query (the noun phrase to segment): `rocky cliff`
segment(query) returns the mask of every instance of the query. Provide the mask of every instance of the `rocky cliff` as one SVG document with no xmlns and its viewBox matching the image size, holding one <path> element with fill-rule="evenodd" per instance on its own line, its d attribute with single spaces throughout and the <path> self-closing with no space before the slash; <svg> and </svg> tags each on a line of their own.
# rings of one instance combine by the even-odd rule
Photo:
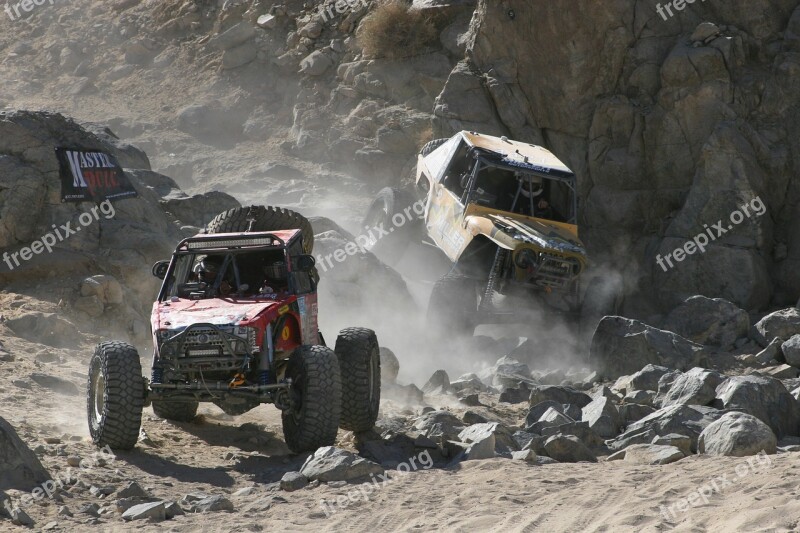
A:
<svg viewBox="0 0 800 533">
<path fill-rule="evenodd" d="M 661 17 L 654 2 L 623 0 L 605 2 L 481 0 L 472 20 L 466 58 L 452 71 L 435 107 L 437 132 L 442 136 L 463 128 L 478 129 L 545 144 L 566 161 L 578 175 L 583 210 L 581 231 L 592 252 L 628 274 L 629 287 L 658 296 L 655 308 L 670 308 L 693 293 L 725 297 L 753 310 L 774 303 L 794 303 L 800 293 L 800 183 L 797 179 L 800 64 L 800 11 L 797 0 L 696 3 Z M 714 229 L 706 251 L 662 269 L 655 261 L 720 222 L 723 235 Z M 763 216 L 730 216 L 758 198 L 767 209 Z"/>
</svg>

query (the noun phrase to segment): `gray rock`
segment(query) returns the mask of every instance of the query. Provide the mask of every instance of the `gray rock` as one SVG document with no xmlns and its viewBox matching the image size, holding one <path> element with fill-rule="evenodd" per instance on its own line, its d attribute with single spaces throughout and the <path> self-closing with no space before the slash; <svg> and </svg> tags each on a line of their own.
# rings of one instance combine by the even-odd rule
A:
<svg viewBox="0 0 800 533">
<path fill-rule="evenodd" d="M 533 433 L 541 433 L 544 428 L 558 426 L 575 421 L 573 419 L 565 415 L 555 408 L 549 407 L 542 415 L 536 423 L 526 428 L 529 431 Z"/>
<path fill-rule="evenodd" d="M 787 363 L 792 366 L 796 367 L 800 367 L 800 333 L 791 337 L 781 345 L 780 349 Z"/>
<path fill-rule="evenodd" d="M 692 342 L 674 333 L 657 329 L 638 321 L 620 317 L 607 316 L 601 320 L 596 329 L 591 342 L 590 357 L 595 363 L 596 369 L 601 376 L 611 379 L 615 379 L 623 375 L 632 374 L 648 364 L 660 365 L 675 369 L 683 370 L 702 365 L 707 356 L 704 346 Z"/>
<path fill-rule="evenodd" d="M 533 450 L 527 449 L 529 450 L 516 451 L 511 454 L 513 460 L 517 460 L 535 464 L 537 463 L 537 454 Z"/>
<path fill-rule="evenodd" d="M 300 473 L 311 480 L 318 480 L 322 482 L 337 481 L 349 481 L 384 473 L 384 468 L 373 462 L 360 457 L 350 452 L 331 446 L 320 448 L 309 457 L 300 469 Z"/>
<path fill-rule="evenodd" d="M 316 50 L 301 60 L 300 65 L 300 73 L 307 75 L 316 77 L 325 74 L 330 68 L 334 66 L 334 61 L 329 55 L 322 51 Z"/>
<path fill-rule="evenodd" d="M 285 491 L 290 492 L 302 489 L 308 485 L 309 481 L 307 477 L 299 472 L 287 472 L 282 477 L 280 483 L 280 488 Z"/>
<path fill-rule="evenodd" d="M 147 520 L 156 522 L 160 522 L 166 520 L 166 512 L 165 503 L 161 501 L 156 502 L 144 503 L 132 506 L 122 514 L 122 518 L 127 521 L 140 520 Z"/>
<path fill-rule="evenodd" d="M 222 51 L 237 47 L 251 40 L 256 34 L 256 29 L 250 22 L 245 20 L 235 25 L 223 32 L 212 37 L 208 42 L 210 46 Z"/>
<path fill-rule="evenodd" d="M 223 52 L 221 65 L 222 69 L 226 70 L 238 68 L 248 64 L 256 60 L 258 53 L 258 49 L 254 46 L 250 44 L 243 44 L 243 45 L 233 48 L 228 49 Z"/>
<path fill-rule="evenodd" d="M 221 495 L 212 495 L 194 502 L 190 508 L 190 512 L 194 513 L 217 512 L 223 511 L 230 512 L 234 512 L 234 504 L 228 499 Z"/>
<path fill-rule="evenodd" d="M 798 377 L 798 368 L 785 364 L 760 369 L 758 373 L 781 380 L 786 380 L 796 378 Z"/>
<path fill-rule="evenodd" d="M 165 506 L 165 510 L 166 516 L 168 520 L 173 518 L 177 516 L 181 516 L 185 514 L 185 513 L 181 507 L 178 503 L 173 501 L 164 502 Z"/>
<path fill-rule="evenodd" d="M 800 415 L 796 400 L 779 380 L 764 376 L 751 375 L 730 377 L 717 388 L 717 397 L 713 405 L 720 408 L 738 410 L 753 415 L 768 425 L 779 438 L 785 435 L 793 435 L 797 434 Z"/>
<path fill-rule="evenodd" d="M 525 419 L 525 426 L 530 427 L 541 419 L 542 415 L 551 408 L 553 408 L 563 413 L 563 404 L 553 400 L 545 400 L 530 407 Z"/>
<path fill-rule="evenodd" d="M 426 413 L 418 417 L 413 427 L 428 437 L 434 439 L 438 437 L 443 437 L 447 440 L 456 440 L 459 433 L 464 429 L 465 424 L 454 415 L 448 411 L 439 410 Z"/>
<path fill-rule="evenodd" d="M 531 378 L 531 372 L 529 366 L 509 356 L 504 356 L 498 360 L 492 368 L 492 386 L 500 388 L 503 387 L 517 387 L 521 383 L 535 384 Z"/>
<path fill-rule="evenodd" d="M 593 430 L 589 426 L 587 422 L 579 421 L 581 422 L 572 422 L 558 426 L 546 427 L 541 430 L 542 437 L 548 437 L 559 434 L 575 436 L 587 446 L 591 448 L 600 448 L 604 446 L 604 440 Z"/>
<path fill-rule="evenodd" d="M 446 370 L 436 370 L 422 388 L 423 392 L 428 394 L 435 393 L 443 393 L 448 391 L 450 387 L 450 380 Z"/>
<path fill-rule="evenodd" d="M 571 463 L 584 461 L 593 462 L 597 462 L 597 458 L 585 444 L 581 440 L 574 436 L 570 435 L 553 435 L 545 441 L 544 448 L 548 456 L 560 462 L 567 462 Z"/>
<path fill-rule="evenodd" d="M 676 447 L 686 456 L 692 455 L 691 446 L 692 442 L 691 438 L 680 434 L 667 434 L 669 435 L 659 436 L 653 439 L 652 444 L 659 445 Z"/>
<path fill-rule="evenodd" d="M 800 333 L 800 309 L 796 308 L 786 308 L 772 313 L 764 317 L 755 325 L 755 329 L 758 334 L 757 339 L 762 346 L 765 346 L 775 338 L 779 338 L 785 341 Z"/>
<path fill-rule="evenodd" d="M 634 444 L 624 449 L 624 461 L 637 464 L 660 465 L 669 464 L 684 458 L 685 454 L 677 447 L 669 445 L 647 444 Z"/>
<path fill-rule="evenodd" d="M 648 406 L 651 406 L 655 404 L 656 392 L 652 390 L 633 390 L 624 396 L 623 402 L 631 404 L 636 404 Z"/>
<path fill-rule="evenodd" d="M 644 418 L 629 425 L 624 433 L 615 439 L 614 445 L 610 446 L 614 449 L 620 449 L 620 443 L 651 443 L 656 436 L 662 436 L 674 433 L 687 435 L 691 438 L 693 451 L 697 449 L 697 439 L 702 431 L 712 422 L 720 418 L 724 413 L 710 407 L 681 405 L 675 405 L 660 409 Z"/>
<path fill-rule="evenodd" d="M 12 426 L 4 419 L 0 418 L 0 471 L 0 490 L 14 489 L 26 491 L 32 490 L 38 485 L 51 479 L 51 477 L 34 453 L 20 438 Z"/>
<path fill-rule="evenodd" d="M 380 349 L 381 373 L 381 381 L 388 383 L 395 383 L 399 373 L 400 365 L 397 357 L 391 349 L 382 346 Z"/>
<path fill-rule="evenodd" d="M 716 397 L 716 388 L 725 380 L 724 376 L 717 372 L 700 368 L 694 368 L 676 378 L 669 390 L 660 402 L 661 407 L 668 407 L 674 405 L 709 405 Z"/>
<path fill-rule="evenodd" d="M 470 389 L 479 392 L 484 392 L 488 390 L 487 386 L 483 382 L 474 372 L 460 376 L 457 380 L 450 383 L 450 388 L 455 392 L 459 392 Z"/>
<path fill-rule="evenodd" d="M 620 418 L 623 426 L 626 426 L 633 422 L 637 421 L 651 414 L 657 410 L 649 405 L 631 404 L 624 404 L 619 407 Z"/>
<path fill-rule="evenodd" d="M 673 371 L 665 367 L 651 364 L 648 364 L 638 371 L 628 376 L 619 377 L 613 387 L 614 390 L 618 390 L 626 393 L 632 391 L 640 390 L 647 391 L 647 390 L 658 391 L 659 381 L 663 376 L 668 374 Z"/>
<path fill-rule="evenodd" d="M 535 385 L 532 388 L 529 400 L 530 405 L 534 406 L 542 402 L 549 400 L 555 401 L 561 404 L 571 404 L 576 405 L 580 409 L 592 401 L 592 397 L 585 393 L 566 386 L 544 385 Z"/>
<path fill-rule="evenodd" d="M 606 438 L 610 438 L 614 437 L 618 434 L 621 423 L 620 416 L 618 411 L 612 400 L 604 396 L 596 397 L 596 398 L 582 409 L 582 420 L 588 423 L 589 427 L 600 436 Z"/>
<path fill-rule="evenodd" d="M 517 451 L 519 447 L 508 429 L 496 422 L 490 422 L 471 425 L 463 430 L 458 437 L 460 441 L 475 445 L 491 441 L 493 454 L 509 457 L 513 451 Z M 471 448 L 467 452 L 468 457 L 472 459 Z"/>
<path fill-rule="evenodd" d="M 762 351 L 755 355 L 755 360 L 760 363 L 767 364 L 778 361 L 782 354 L 782 349 L 783 341 L 779 338 L 775 337 Z"/>
<path fill-rule="evenodd" d="M 14 524 L 23 526 L 27 527 L 31 527 L 36 524 L 33 519 L 23 510 L 18 508 L 14 508 L 11 512 L 11 519 Z"/>
<path fill-rule="evenodd" d="M 34 373 L 29 377 L 36 383 L 42 387 L 51 390 L 56 393 L 71 396 L 75 396 L 79 394 L 79 388 L 72 382 L 62 378 L 50 375 L 39 373 Z"/>
<path fill-rule="evenodd" d="M 730 302 L 721 298 L 713 299 L 702 296 L 694 296 L 689 298 L 670 313 L 666 319 L 663 329 L 674 332 L 689 340 L 700 344 L 717 346 L 723 349 L 731 349 L 738 338 L 747 336 L 750 326 L 749 313 Z"/>
<path fill-rule="evenodd" d="M 715 38 L 720 35 L 720 29 L 716 24 L 709 22 L 703 22 L 699 24 L 690 37 L 690 41 L 695 42 L 703 43 Z"/>
<path fill-rule="evenodd" d="M 698 443 L 698 453 L 739 457 L 753 455 L 763 452 L 770 454 L 776 454 L 777 438 L 769 426 L 754 416 L 739 412 L 729 412 L 718 420 L 712 423 L 701 433 Z"/>
<path fill-rule="evenodd" d="M 151 496 L 136 481 L 132 481 L 118 492 L 116 497 L 120 498 L 147 497 Z"/>
<path fill-rule="evenodd" d="M 515 404 L 528 402 L 530 395 L 530 389 L 526 383 L 522 382 L 516 387 L 507 388 L 499 395 L 498 402 L 505 403 Z"/>
</svg>

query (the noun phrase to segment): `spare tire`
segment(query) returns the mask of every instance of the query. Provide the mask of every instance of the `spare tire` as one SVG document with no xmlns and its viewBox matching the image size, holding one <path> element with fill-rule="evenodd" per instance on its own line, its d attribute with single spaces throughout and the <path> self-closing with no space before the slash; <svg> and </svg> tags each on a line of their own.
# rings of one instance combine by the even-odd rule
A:
<svg viewBox="0 0 800 533">
<path fill-rule="evenodd" d="M 449 138 L 444 138 L 440 139 L 436 139 L 429 142 L 424 145 L 420 152 L 420 154 L 424 157 L 428 155 L 449 140 Z"/>
<path fill-rule="evenodd" d="M 303 249 L 305 254 L 311 254 L 313 247 L 314 235 L 312 227 L 307 218 L 292 210 L 271 206 L 247 206 L 232 209 L 219 214 L 207 225 L 207 233 L 236 233 L 250 231 L 272 231 L 290 229 L 300 229 L 303 233 Z"/>
</svg>

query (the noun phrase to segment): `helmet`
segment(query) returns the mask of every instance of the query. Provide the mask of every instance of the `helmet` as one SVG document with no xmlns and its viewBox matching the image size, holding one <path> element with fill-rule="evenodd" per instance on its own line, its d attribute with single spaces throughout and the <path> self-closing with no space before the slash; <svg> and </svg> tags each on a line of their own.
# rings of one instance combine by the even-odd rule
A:
<svg viewBox="0 0 800 533">
<path fill-rule="evenodd" d="M 267 278 L 271 280 L 285 280 L 287 276 L 287 269 L 285 261 L 276 261 L 271 263 L 264 266 L 264 273 Z"/>
<path fill-rule="evenodd" d="M 539 176 L 521 176 L 522 184 L 522 192 L 524 196 L 528 197 L 532 194 L 534 196 L 539 196 L 543 191 L 543 178 Z"/>
<path fill-rule="evenodd" d="M 209 255 L 202 259 L 195 269 L 196 272 L 203 281 L 210 282 L 216 278 L 220 270 L 223 263 L 222 257 L 218 256 L 211 256 Z"/>
</svg>

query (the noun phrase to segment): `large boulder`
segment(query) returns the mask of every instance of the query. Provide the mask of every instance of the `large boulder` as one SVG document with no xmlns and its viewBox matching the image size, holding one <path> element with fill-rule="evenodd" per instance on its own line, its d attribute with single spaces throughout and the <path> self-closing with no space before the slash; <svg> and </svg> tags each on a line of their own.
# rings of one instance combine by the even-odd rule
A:
<svg viewBox="0 0 800 533">
<path fill-rule="evenodd" d="M 544 444 L 544 449 L 549 457 L 560 462 L 597 462 L 597 458 L 587 446 L 577 437 L 570 435 L 559 435 L 550 436 Z"/>
<path fill-rule="evenodd" d="M 31 449 L 21 440 L 13 427 L 4 419 L 0 417 L 0 490 L 14 489 L 24 491 L 32 490 L 38 485 L 52 478 L 51 477 Z"/>
<path fill-rule="evenodd" d="M 661 407 L 668 407 L 674 405 L 709 405 L 716 397 L 716 389 L 725 378 L 718 372 L 701 368 L 694 368 L 678 376 L 660 402 Z"/>
<path fill-rule="evenodd" d="M 574 405 L 581 408 L 590 403 L 593 399 L 587 394 L 567 386 L 541 385 L 536 385 L 532 387 L 529 399 L 530 406 L 534 406 L 545 401 L 551 400 L 561 404 L 567 404 Z"/>
<path fill-rule="evenodd" d="M 611 379 L 636 372 L 643 367 L 649 364 L 664 366 L 670 368 L 684 370 L 703 364 L 707 355 L 703 346 L 688 340 L 674 333 L 658 329 L 638 321 L 617 316 L 606 316 L 598 325 L 591 342 L 590 358 L 599 374 L 604 377 Z"/>
<path fill-rule="evenodd" d="M 465 428 L 466 424 L 457 417 L 448 411 L 443 410 L 427 412 L 420 416 L 415 422 L 413 428 L 429 438 L 434 438 L 442 437 L 446 440 L 457 440 L 460 432 Z"/>
<path fill-rule="evenodd" d="M 665 367 L 651 364 L 648 364 L 639 371 L 631 375 L 619 377 L 613 387 L 613 389 L 626 393 L 637 391 L 657 391 L 659 387 L 659 382 L 662 377 L 674 371 Z"/>
<path fill-rule="evenodd" d="M 757 333 L 756 337 L 760 344 L 766 347 L 775 337 L 785 341 L 797 334 L 800 334 L 800 309 L 796 308 L 787 308 L 767 315 L 754 325 Z"/>
<path fill-rule="evenodd" d="M 708 425 L 700 435 L 698 443 L 698 452 L 711 455 L 741 456 L 755 455 L 762 452 L 769 454 L 776 454 L 777 438 L 769 426 L 754 416 L 739 412 L 729 412 L 716 421 Z"/>
<path fill-rule="evenodd" d="M 788 364 L 796 367 L 800 367 L 800 334 L 796 334 L 791 337 L 780 346 L 780 350 Z"/>
<path fill-rule="evenodd" d="M 459 441 L 467 443 L 471 445 L 467 452 L 467 458 L 469 459 L 494 457 L 496 455 L 506 457 L 510 457 L 512 452 L 519 450 L 519 447 L 508 429 L 496 422 L 488 422 L 486 423 L 474 424 L 464 429 L 459 435 Z"/>
<path fill-rule="evenodd" d="M 666 330 L 674 332 L 689 340 L 700 344 L 717 346 L 726 349 L 730 349 L 737 339 L 747 336 L 750 325 L 749 314 L 744 310 L 729 301 L 719 298 L 708 298 L 704 296 L 692 296 L 678 306 L 668 315 L 663 327 Z"/>
<path fill-rule="evenodd" d="M 602 437 L 609 438 L 615 437 L 619 432 L 622 422 L 619 412 L 616 406 L 610 398 L 603 396 L 598 396 L 591 402 L 582 408 L 582 421 L 587 422 L 590 428 Z"/>
<path fill-rule="evenodd" d="M 367 478 L 371 475 L 377 475 L 385 473 L 383 467 L 348 451 L 331 446 L 320 448 L 309 457 L 300 469 L 300 473 L 310 480 L 318 480 L 323 482 L 338 481 L 349 481 Z"/>
<path fill-rule="evenodd" d="M 769 426 L 776 434 L 780 438 L 787 435 L 798 435 L 799 431 L 800 417 L 797 401 L 780 381 L 774 378 L 756 375 L 732 376 L 719 385 L 714 405 L 720 408 L 738 410 L 753 415 Z"/>
<path fill-rule="evenodd" d="M 723 412 L 710 407 L 691 405 L 673 405 L 659 410 L 629 425 L 623 433 L 609 446 L 613 449 L 621 449 L 631 444 L 644 443 L 651 443 L 656 436 L 664 436 L 672 434 L 678 434 L 685 435 L 691 439 L 691 450 L 697 450 L 697 438 L 708 425 L 722 416 Z"/>
</svg>

